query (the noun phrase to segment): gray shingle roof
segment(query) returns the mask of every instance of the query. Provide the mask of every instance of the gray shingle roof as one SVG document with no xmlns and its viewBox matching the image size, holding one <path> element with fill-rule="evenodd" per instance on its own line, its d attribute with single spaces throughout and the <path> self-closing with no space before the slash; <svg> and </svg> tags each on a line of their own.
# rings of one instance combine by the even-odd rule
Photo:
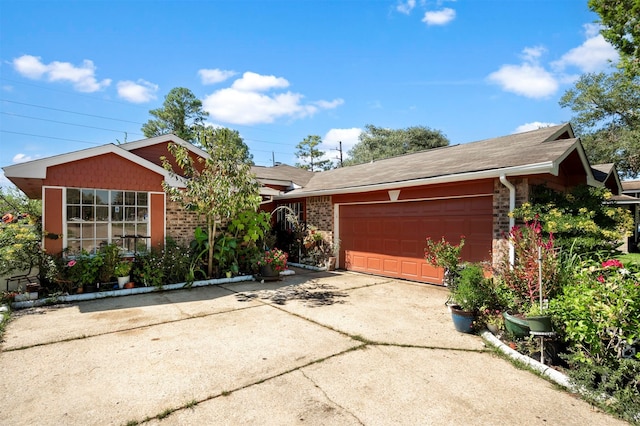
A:
<svg viewBox="0 0 640 426">
<path fill-rule="evenodd" d="M 304 188 L 292 191 L 287 195 L 308 195 L 313 192 L 339 190 L 431 178 L 444 176 L 531 165 L 552 162 L 564 156 L 577 141 L 569 124 L 565 124 L 521 133 L 464 144 L 444 147 L 358 165 L 316 173 Z"/>
<path fill-rule="evenodd" d="M 256 176 L 258 180 L 274 180 L 286 182 L 292 182 L 300 187 L 305 186 L 314 175 L 315 173 L 296 167 L 291 166 L 284 164 L 280 164 L 272 167 L 253 166 L 252 171 Z"/>
</svg>

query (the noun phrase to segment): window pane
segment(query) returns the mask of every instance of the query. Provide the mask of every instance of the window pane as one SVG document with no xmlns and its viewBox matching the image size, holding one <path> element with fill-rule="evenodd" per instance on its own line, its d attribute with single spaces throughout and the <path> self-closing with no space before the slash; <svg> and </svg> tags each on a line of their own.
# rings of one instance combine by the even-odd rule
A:
<svg viewBox="0 0 640 426">
<path fill-rule="evenodd" d="M 81 247 L 82 245 L 82 249 L 91 254 L 93 254 L 96 248 L 96 244 L 95 244 L 94 240 L 82 240 Z"/>
<path fill-rule="evenodd" d="M 68 246 L 67 244 L 70 253 L 79 253 L 80 251 L 80 241 L 78 240 L 68 240 Z"/>
<path fill-rule="evenodd" d="M 93 221 L 94 219 L 94 207 L 92 206 L 83 206 L 82 209 L 82 220 L 87 221 Z"/>
<path fill-rule="evenodd" d="M 123 224 L 121 223 L 113 223 L 112 222 L 111 229 L 112 238 L 121 238 L 123 234 L 124 236 L 123 229 Z"/>
<path fill-rule="evenodd" d="M 67 196 L 66 194 L 67 200 L 67 204 L 80 204 L 80 193 L 79 189 L 69 188 L 67 188 Z"/>
<path fill-rule="evenodd" d="M 74 221 L 79 221 L 80 219 L 80 207 L 78 206 L 67 206 L 67 220 Z"/>
<path fill-rule="evenodd" d="M 111 191 L 111 204 L 114 205 L 123 205 L 123 192 L 121 191 Z"/>
<path fill-rule="evenodd" d="M 137 234 L 143 236 L 148 236 L 147 231 L 147 225 L 143 223 L 139 223 L 138 225 L 137 223 Z"/>
<path fill-rule="evenodd" d="M 131 222 L 135 221 L 135 207 L 125 207 L 125 216 L 124 220 L 127 221 L 131 221 Z"/>
<path fill-rule="evenodd" d="M 67 235 L 69 239 L 80 238 L 80 223 L 69 223 L 71 224 L 67 224 Z"/>
<path fill-rule="evenodd" d="M 144 208 L 138 208 L 137 213 L 137 221 L 140 222 L 146 222 L 148 218 L 148 211 L 146 207 L 142 207 Z"/>
<path fill-rule="evenodd" d="M 148 201 L 148 194 L 145 192 L 138 192 L 137 195 L 137 205 L 146 207 L 148 204 L 147 199 Z"/>
<path fill-rule="evenodd" d="M 106 223 L 98 223 L 95 228 L 96 236 L 97 239 L 106 240 L 108 237 L 108 224 Z"/>
<path fill-rule="evenodd" d="M 109 208 L 106 206 L 99 206 L 101 207 L 96 207 L 96 221 L 108 221 L 108 214 Z"/>
<path fill-rule="evenodd" d="M 136 233 L 136 228 L 135 224 L 129 223 L 125 223 L 124 226 L 125 235 L 135 235 Z"/>
<path fill-rule="evenodd" d="M 135 192 L 125 192 L 125 205 L 129 205 L 132 206 L 136 204 L 135 201 Z"/>
<path fill-rule="evenodd" d="M 97 190 L 96 193 L 96 204 L 99 205 L 108 205 L 109 203 L 109 191 L 101 190 Z"/>
<path fill-rule="evenodd" d="M 93 223 L 85 224 L 87 223 L 83 224 L 82 225 L 82 239 L 90 238 L 94 238 L 95 236 L 95 226 Z"/>
<path fill-rule="evenodd" d="M 114 221 L 119 221 L 123 220 L 123 215 L 124 207 L 120 206 L 113 206 L 112 209 L 112 215 L 111 220 Z"/>
<path fill-rule="evenodd" d="M 94 190 L 90 189 L 83 189 L 82 192 L 82 204 L 91 205 L 93 205 L 95 201 Z"/>
</svg>

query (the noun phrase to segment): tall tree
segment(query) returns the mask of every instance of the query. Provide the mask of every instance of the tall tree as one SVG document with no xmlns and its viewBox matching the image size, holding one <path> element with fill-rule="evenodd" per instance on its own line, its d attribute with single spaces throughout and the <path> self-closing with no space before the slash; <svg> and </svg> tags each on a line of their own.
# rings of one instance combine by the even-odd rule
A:
<svg viewBox="0 0 640 426">
<path fill-rule="evenodd" d="M 295 156 L 304 163 L 296 163 L 296 167 L 302 168 L 311 171 L 328 170 L 334 167 L 330 159 L 322 159 L 326 152 L 321 151 L 317 148 L 322 142 L 320 136 L 316 135 L 310 135 L 302 141 L 296 146 L 297 150 Z"/>
<path fill-rule="evenodd" d="M 346 165 L 352 165 L 364 163 L 409 153 L 419 152 L 424 150 L 443 146 L 447 146 L 449 142 L 445 135 L 439 130 L 434 130 L 424 126 L 415 126 L 404 129 L 387 129 L 369 124 L 365 126 L 366 131 L 360 134 L 358 143 L 348 152 L 349 158 L 343 162 Z"/>
<path fill-rule="evenodd" d="M 147 138 L 168 134 L 174 134 L 183 139 L 190 142 L 195 143 L 198 129 L 204 125 L 204 120 L 210 114 L 202 109 L 202 103 L 189 89 L 181 87 L 177 87 L 172 89 L 166 96 L 162 108 L 151 110 L 148 112 L 156 119 L 150 119 L 143 125 L 142 130 L 144 134 Z"/>
<path fill-rule="evenodd" d="M 250 153 L 249 148 L 241 137 L 237 130 L 226 129 L 230 132 L 229 138 L 229 142 L 236 145 L 239 152 L 239 155 L 243 162 L 252 166 L 255 165 L 253 161 L 253 155 Z M 204 140 L 215 138 L 216 130 L 214 127 L 208 126 L 202 126 L 196 129 L 196 137 L 193 143 L 198 146 L 201 147 L 205 146 Z"/>
<path fill-rule="evenodd" d="M 595 12 L 601 17 L 600 22 L 603 26 L 601 33 L 605 39 L 611 43 L 618 51 L 621 57 L 620 66 L 623 69 L 632 77 L 640 75 L 640 0 L 589 0 L 588 4 L 590 9 Z"/>
<path fill-rule="evenodd" d="M 237 140 L 239 137 L 237 132 L 226 128 L 210 128 L 207 136 L 200 139 L 201 147 L 208 153 L 208 158 L 200 159 L 196 162 L 189 154 L 187 148 L 171 143 L 168 148 L 183 172 L 179 174 L 185 177 L 186 188 L 182 189 L 170 186 L 163 182 L 163 187 L 172 200 L 177 201 L 185 208 L 203 215 L 207 220 L 208 255 L 207 264 L 209 277 L 213 275 L 214 245 L 218 225 L 231 219 L 241 212 L 248 210 L 256 210 L 261 200 L 259 193 L 259 185 L 251 171 L 250 165 L 244 161 L 244 155 Z M 170 162 L 163 157 L 163 167 L 175 176 Z"/>
</svg>

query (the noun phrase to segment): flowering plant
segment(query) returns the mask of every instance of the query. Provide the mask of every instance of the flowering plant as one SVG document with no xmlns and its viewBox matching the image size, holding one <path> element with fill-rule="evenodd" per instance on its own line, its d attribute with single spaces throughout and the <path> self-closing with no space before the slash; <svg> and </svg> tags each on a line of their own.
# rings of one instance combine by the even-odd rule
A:
<svg viewBox="0 0 640 426">
<path fill-rule="evenodd" d="M 454 287 L 459 268 L 458 266 L 461 261 L 461 251 L 465 242 L 465 237 L 461 235 L 459 244 L 455 245 L 448 242 L 443 235 L 439 241 L 435 241 L 428 237 L 426 238 L 425 259 L 430 265 L 445 268 L 444 284 L 449 287 Z"/>
<path fill-rule="evenodd" d="M 286 268 L 288 254 L 277 248 L 272 248 L 274 249 L 264 251 L 264 253 L 257 259 L 256 264 L 258 267 L 268 265 L 270 265 L 274 271 L 284 271 Z"/>
</svg>

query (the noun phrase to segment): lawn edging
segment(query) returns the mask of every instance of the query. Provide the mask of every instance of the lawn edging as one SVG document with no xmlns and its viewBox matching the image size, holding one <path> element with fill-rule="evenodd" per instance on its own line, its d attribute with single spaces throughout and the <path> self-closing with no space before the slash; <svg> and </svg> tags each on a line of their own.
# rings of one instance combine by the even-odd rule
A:
<svg viewBox="0 0 640 426">
<path fill-rule="evenodd" d="M 23 309 L 48 305 L 59 303 L 64 303 L 93 300 L 113 297 L 117 297 L 165 291 L 170 290 L 176 290 L 207 286 L 241 282 L 252 281 L 256 280 L 253 275 L 245 275 L 228 278 L 213 279 L 196 281 L 189 285 L 185 282 L 179 283 L 169 284 L 157 287 L 153 286 L 147 287 L 138 287 L 130 289 L 121 289 L 87 293 L 55 296 L 39 299 L 14 302 L 10 305 L 12 309 Z M 279 273 L 282 276 L 295 275 L 295 271 L 288 269 Z"/>
</svg>

